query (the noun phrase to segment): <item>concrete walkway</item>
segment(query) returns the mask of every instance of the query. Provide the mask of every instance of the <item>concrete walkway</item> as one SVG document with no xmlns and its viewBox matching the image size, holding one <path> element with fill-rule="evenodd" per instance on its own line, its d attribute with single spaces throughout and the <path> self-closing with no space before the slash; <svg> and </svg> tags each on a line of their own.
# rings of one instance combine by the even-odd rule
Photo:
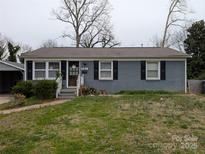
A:
<svg viewBox="0 0 205 154">
<path fill-rule="evenodd" d="M 0 95 L 0 105 L 3 104 L 7 103 L 12 100 L 12 96 L 10 95 Z"/>
<path fill-rule="evenodd" d="M 14 109 L 4 110 L 0 111 L 0 115 L 1 114 L 5 115 L 18 112 L 27 111 L 31 110 L 38 109 L 51 106 L 59 105 L 64 103 L 70 100 L 57 100 L 49 103 L 41 104 L 40 104 L 29 106 L 18 108 Z"/>
</svg>

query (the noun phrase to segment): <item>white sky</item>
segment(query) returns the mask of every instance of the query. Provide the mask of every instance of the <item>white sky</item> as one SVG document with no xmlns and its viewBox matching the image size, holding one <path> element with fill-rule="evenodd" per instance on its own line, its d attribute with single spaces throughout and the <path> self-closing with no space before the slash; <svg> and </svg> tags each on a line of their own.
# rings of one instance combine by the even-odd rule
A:
<svg viewBox="0 0 205 154">
<path fill-rule="evenodd" d="M 0 33 L 8 37 L 14 41 L 23 43 L 28 44 L 34 48 L 38 48 L 43 41 L 49 39 L 57 39 L 58 42 L 66 46 L 71 46 L 72 42 L 68 39 L 58 39 L 64 31 L 72 31 L 67 25 L 56 20 L 52 13 L 52 9 L 55 9 L 59 7 L 61 3 L 61 0 L 0 0 Z M 140 46 L 143 42 L 144 46 L 148 46 L 152 45 L 151 41 L 153 37 L 157 35 L 160 36 L 162 33 L 168 6 L 169 0 L 109 0 L 113 8 L 111 16 L 115 34 L 117 39 L 122 43 L 121 46 Z M 188 6 L 190 10 L 194 11 L 194 13 L 187 16 L 191 19 L 198 20 L 205 20 L 205 0 L 188 0 Z"/>
</svg>

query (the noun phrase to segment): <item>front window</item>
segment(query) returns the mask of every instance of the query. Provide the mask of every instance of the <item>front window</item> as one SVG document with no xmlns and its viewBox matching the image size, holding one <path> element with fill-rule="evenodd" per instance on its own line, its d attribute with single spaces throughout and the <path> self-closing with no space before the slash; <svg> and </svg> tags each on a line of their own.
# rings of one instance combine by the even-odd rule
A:
<svg viewBox="0 0 205 154">
<path fill-rule="evenodd" d="M 44 62 L 35 62 L 35 79 L 37 80 L 41 80 L 46 78 L 46 63 Z"/>
<path fill-rule="evenodd" d="M 110 62 L 106 61 L 104 62 L 99 62 L 99 76 L 100 80 L 113 80 L 113 62 Z"/>
<path fill-rule="evenodd" d="M 60 66 L 59 62 L 34 62 L 34 79 L 37 80 L 41 80 L 48 79 L 52 80 L 56 79 L 58 71 L 60 70 Z"/>
<path fill-rule="evenodd" d="M 147 67 L 147 72 L 146 75 L 147 73 L 146 79 L 149 80 L 160 80 L 160 62 L 147 62 L 146 69 Z"/>
<path fill-rule="evenodd" d="M 59 71 L 59 62 L 49 62 L 48 75 L 49 79 L 56 79 L 58 71 Z"/>
</svg>

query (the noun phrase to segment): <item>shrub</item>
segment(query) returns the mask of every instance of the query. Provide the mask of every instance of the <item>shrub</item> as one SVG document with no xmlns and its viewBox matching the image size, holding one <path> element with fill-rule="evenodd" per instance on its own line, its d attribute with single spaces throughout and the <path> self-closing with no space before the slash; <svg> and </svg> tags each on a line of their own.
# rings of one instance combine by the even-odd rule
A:
<svg viewBox="0 0 205 154">
<path fill-rule="evenodd" d="M 50 99 L 55 98 L 55 94 L 57 89 L 57 85 L 56 81 L 52 80 L 41 80 L 43 81 L 38 81 L 35 86 L 35 96 L 40 99 Z"/>
<path fill-rule="evenodd" d="M 13 106 L 18 106 L 16 107 L 20 106 L 23 106 L 25 103 L 26 96 L 25 96 L 21 94 L 14 94 L 14 101 L 12 102 L 13 104 Z"/>
<path fill-rule="evenodd" d="M 28 98 L 32 96 L 33 96 L 33 85 L 31 81 L 22 81 L 24 82 L 20 82 L 15 85 L 12 89 L 12 94 L 18 94 L 25 95 L 27 99 Z"/>
<path fill-rule="evenodd" d="M 90 88 L 85 86 L 81 86 L 80 90 L 81 94 L 81 95 L 85 96 L 90 95 L 97 95 L 98 93 L 96 89 L 94 88 Z"/>
</svg>

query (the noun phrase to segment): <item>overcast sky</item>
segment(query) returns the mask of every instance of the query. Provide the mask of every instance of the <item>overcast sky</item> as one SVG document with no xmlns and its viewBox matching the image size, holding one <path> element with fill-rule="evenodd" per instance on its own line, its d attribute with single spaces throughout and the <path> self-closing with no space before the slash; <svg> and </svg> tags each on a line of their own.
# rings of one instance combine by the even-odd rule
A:
<svg viewBox="0 0 205 154">
<path fill-rule="evenodd" d="M 55 9 L 59 7 L 61 3 L 61 0 L 0 0 L 0 33 L 8 37 L 14 41 L 23 43 L 28 44 L 34 48 L 38 48 L 43 41 L 49 39 L 56 39 L 59 43 L 67 46 L 71 46 L 72 42 L 68 39 L 61 39 L 59 38 L 65 30 L 69 30 L 68 26 L 56 20 L 52 14 L 52 9 Z M 162 33 L 166 15 L 167 14 L 168 4 L 169 0 L 109 0 L 113 8 L 111 16 L 115 34 L 117 39 L 122 43 L 121 46 L 140 46 L 143 42 L 144 46 L 150 46 L 152 45 L 151 41 L 153 37 L 157 35 L 160 36 Z M 188 6 L 190 10 L 195 12 L 188 17 L 191 19 L 198 20 L 205 19 L 205 0 L 188 0 Z"/>
</svg>

